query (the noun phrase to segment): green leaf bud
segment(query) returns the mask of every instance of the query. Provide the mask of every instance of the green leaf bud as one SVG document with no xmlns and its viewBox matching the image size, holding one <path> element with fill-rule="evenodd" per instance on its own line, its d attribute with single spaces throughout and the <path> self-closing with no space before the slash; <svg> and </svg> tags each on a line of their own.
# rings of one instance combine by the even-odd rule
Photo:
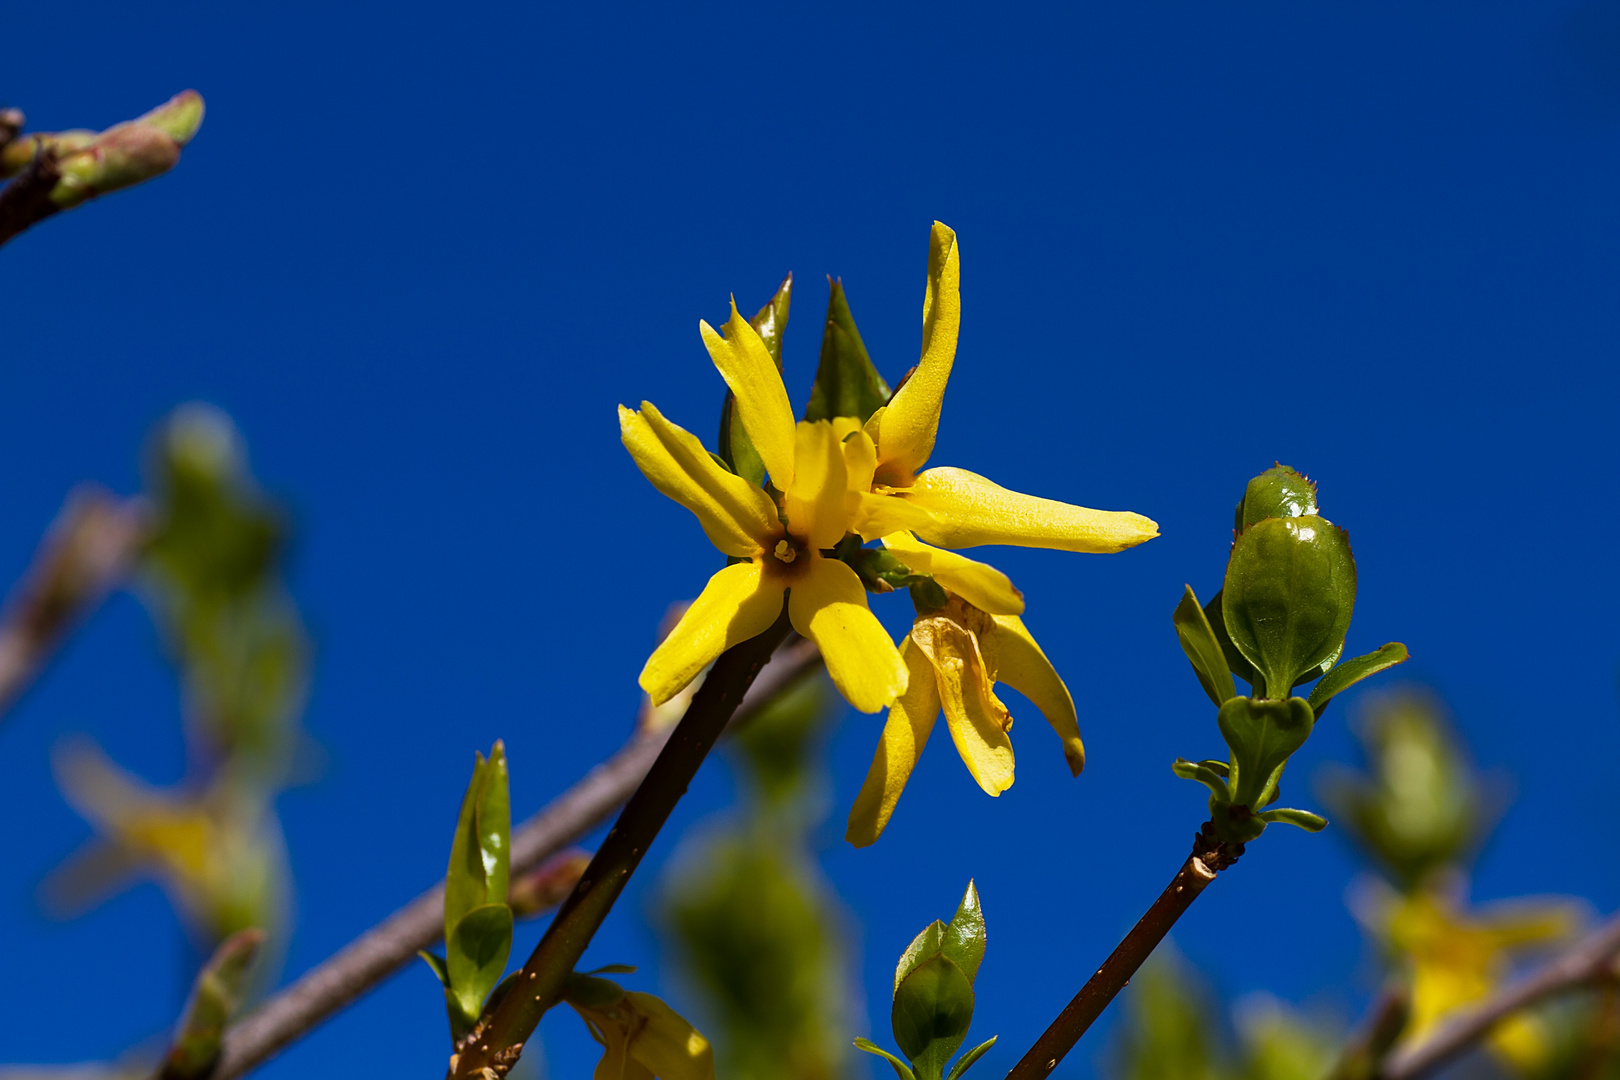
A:
<svg viewBox="0 0 1620 1080">
<path fill-rule="evenodd" d="M 1235 511 L 1234 533 L 1241 534 L 1250 526 L 1267 518 L 1284 518 L 1316 515 L 1318 511 L 1316 485 L 1292 468 L 1278 464 L 1250 481 Z"/>
</svg>

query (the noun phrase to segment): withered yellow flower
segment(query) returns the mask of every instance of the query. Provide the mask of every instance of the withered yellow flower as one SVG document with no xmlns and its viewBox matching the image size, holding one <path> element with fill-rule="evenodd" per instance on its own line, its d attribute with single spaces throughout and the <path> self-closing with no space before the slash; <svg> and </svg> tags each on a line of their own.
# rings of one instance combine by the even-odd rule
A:
<svg viewBox="0 0 1620 1080">
<path fill-rule="evenodd" d="M 565 998 L 585 1022 L 595 1040 L 604 1047 L 604 1053 L 593 1074 L 595 1080 L 715 1080 L 712 1046 L 694 1027 L 659 998 L 651 994 L 624 990 L 608 979 L 578 975 Z"/>
<path fill-rule="evenodd" d="M 994 691 L 996 682 L 1015 688 L 1037 706 L 1060 737 L 1071 772 L 1078 776 L 1086 760 L 1073 700 L 1061 678 L 1019 618 L 1023 600 L 1004 575 L 983 564 L 897 536 L 884 542 L 915 570 L 923 566 L 948 591 L 946 608 L 919 614 L 899 650 L 909 670 L 908 689 L 890 709 L 880 743 L 849 818 L 845 839 L 856 846 L 868 846 L 882 834 L 941 711 L 959 755 L 982 790 L 995 797 L 1012 785 L 1015 759 L 1009 736 L 1013 717 Z"/>
</svg>

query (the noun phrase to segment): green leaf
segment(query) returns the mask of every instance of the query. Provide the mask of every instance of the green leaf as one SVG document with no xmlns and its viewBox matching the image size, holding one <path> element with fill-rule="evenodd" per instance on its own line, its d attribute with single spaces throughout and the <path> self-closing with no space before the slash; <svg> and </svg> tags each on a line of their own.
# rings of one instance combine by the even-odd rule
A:
<svg viewBox="0 0 1620 1080">
<path fill-rule="evenodd" d="M 1223 802 L 1230 802 L 1230 794 L 1225 779 L 1203 763 L 1195 763 L 1178 758 L 1172 765 L 1172 770 L 1177 777 L 1203 783 L 1211 792 L 1214 797 Z"/>
<path fill-rule="evenodd" d="M 1248 484 L 1243 498 L 1237 507 L 1234 531 L 1240 534 L 1250 526 L 1266 518 L 1284 518 L 1316 515 L 1318 511 L 1316 485 L 1292 468 L 1278 464 L 1253 479 Z"/>
<path fill-rule="evenodd" d="M 1318 719 L 1333 697 L 1366 678 L 1406 661 L 1410 657 L 1403 643 L 1388 643 L 1375 652 L 1341 662 L 1331 669 L 1312 691 L 1308 700 Z"/>
<path fill-rule="evenodd" d="M 1226 628 L 1223 610 L 1224 589 L 1218 591 L 1204 608 L 1207 623 L 1215 637 L 1220 643 L 1229 670 L 1233 675 L 1246 681 L 1258 692 L 1262 689 L 1259 682 L 1259 675 L 1233 642 Z"/>
<path fill-rule="evenodd" d="M 986 948 L 986 928 L 979 897 L 974 883 L 970 880 L 958 909 L 950 922 L 945 927 L 941 940 L 940 951 L 958 965 L 971 985 L 974 981 Z"/>
<path fill-rule="evenodd" d="M 1212 759 L 1206 759 L 1195 763 L 1208 769 L 1223 779 L 1230 777 L 1230 768 L 1228 762 Z"/>
<path fill-rule="evenodd" d="M 194 981 L 193 991 L 165 1059 L 162 1076 L 176 1080 L 201 1080 L 211 1069 L 220 1052 L 223 1035 L 227 1024 L 241 1003 L 249 972 L 266 937 L 263 930 L 252 928 L 238 931 L 222 941 Z"/>
<path fill-rule="evenodd" d="M 450 980 L 451 991 L 465 1015 L 474 1019 L 479 1015 L 486 997 L 501 979 L 510 952 L 513 923 L 511 911 L 503 904 L 489 904 L 472 909 L 456 925 L 446 943 L 446 971 Z"/>
<path fill-rule="evenodd" d="M 611 973 L 628 974 L 636 973 L 639 969 L 636 965 L 616 964 L 609 964 L 580 974 L 591 976 Z"/>
<path fill-rule="evenodd" d="M 1341 651 L 1353 610 L 1356 584 L 1355 566 L 1345 532 L 1321 517 L 1267 518 L 1245 529 L 1233 546 L 1226 573 L 1222 605 L 1226 630 L 1244 657 L 1264 676 L 1265 697 L 1285 699 L 1300 678 Z"/>
<path fill-rule="evenodd" d="M 1310 832 L 1319 832 L 1327 826 L 1327 820 L 1319 815 L 1299 809 L 1279 808 L 1262 812 L 1258 816 L 1268 823 L 1289 823 Z"/>
<path fill-rule="evenodd" d="M 1255 811 L 1267 804 L 1275 793 L 1280 773 L 1288 758 L 1306 741 L 1314 725 L 1314 714 L 1305 700 L 1295 697 L 1284 701 L 1235 697 L 1222 706 L 1217 716 L 1218 725 L 1231 750 L 1231 803 Z"/>
<path fill-rule="evenodd" d="M 565 1000 L 582 1007 L 600 1010 L 609 1008 L 625 997 L 624 988 L 614 981 L 576 972 L 571 974 L 566 982 L 564 996 Z"/>
<path fill-rule="evenodd" d="M 891 1064 L 900 1080 L 916 1080 L 915 1076 L 909 1066 L 894 1055 L 871 1042 L 863 1037 L 857 1037 L 854 1041 L 855 1047 L 869 1053 L 883 1057 Z"/>
<path fill-rule="evenodd" d="M 993 1035 L 990 1039 L 962 1055 L 947 1076 L 945 1080 L 957 1080 L 993 1046 L 998 1038 Z"/>
<path fill-rule="evenodd" d="M 443 958 L 423 950 L 418 950 L 417 955 L 431 968 L 441 984 L 448 989 L 450 985 L 449 975 Z"/>
<path fill-rule="evenodd" d="M 945 931 L 945 924 L 937 920 L 930 924 L 914 938 L 899 960 L 895 973 L 894 986 L 896 992 L 904 979 L 918 963 L 933 956 L 940 951 Z"/>
<path fill-rule="evenodd" d="M 486 875 L 477 829 L 477 809 L 486 761 L 481 753 L 476 753 L 473 773 L 461 805 L 446 875 L 444 914 L 444 937 L 447 942 L 451 940 L 455 926 L 470 911 L 488 902 Z"/>
<path fill-rule="evenodd" d="M 509 873 L 511 820 L 510 816 L 508 765 L 503 742 L 497 740 L 482 771 L 477 809 L 477 835 L 485 876 L 485 895 L 488 902 L 504 904 L 507 898 Z"/>
<path fill-rule="evenodd" d="M 881 406 L 886 404 L 891 394 L 890 389 L 874 367 L 854 322 L 840 281 L 829 279 L 831 293 L 817 373 L 804 419 L 815 421 L 841 416 L 859 418 L 863 423 Z"/>
<path fill-rule="evenodd" d="M 1173 622 L 1179 641 L 1207 695 L 1218 706 L 1237 695 L 1220 640 L 1216 636 L 1190 585 L 1186 585 L 1183 596 L 1173 613 Z"/>
<path fill-rule="evenodd" d="M 963 971 L 948 957 L 937 954 L 918 963 L 897 988 L 891 1012 L 891 1021 L 897 1045 L 910 1060 L 920 1080 L 937 1080 L 942 1076 L 945 1064 L 960 1046 L 971 1023 L 974 1006 L 972 986 Z"/>
</svg>

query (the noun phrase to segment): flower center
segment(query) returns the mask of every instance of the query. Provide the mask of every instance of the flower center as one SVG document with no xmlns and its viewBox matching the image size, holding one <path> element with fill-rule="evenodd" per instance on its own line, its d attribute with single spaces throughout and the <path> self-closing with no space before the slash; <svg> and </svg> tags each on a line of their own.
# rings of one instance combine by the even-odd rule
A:
<svg viewBox="0 0 1620 1080">
<path fill-rule="evenodd" d="M 786 539 L 781 539 L 776 544 L 773 553 L 778 560 L 785 564 L 792 564 L 798 556 L 797 548 Z"/>
</svg>

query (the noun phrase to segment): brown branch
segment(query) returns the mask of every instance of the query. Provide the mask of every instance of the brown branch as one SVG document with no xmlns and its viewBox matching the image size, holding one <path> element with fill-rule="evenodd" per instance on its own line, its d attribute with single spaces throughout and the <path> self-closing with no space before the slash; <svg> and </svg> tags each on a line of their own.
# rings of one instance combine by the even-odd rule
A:
<svg viewBox="0 0 1620 1080">
<path fill-rule="evenodd" d="M 432 946 L 443 934 L 443 885 L 441 881 L 265 1002 L 229 1030 L 211 1080 L 232 1080 L 250 1071 L 413 960 L 417 950 Z M 670 737 L 671 729 L 637 734 L 625 746 L 513 832 L 510 869 L 514 878 L 544 861 L 598 826 L 635 791 Z M 743 722 L 777 694 L 819 666 L 820 656 L 812 643 L 801 640 L 783 649 L 758 677 L 738 708 L 734 724 Z"/>
<path fill-rule="evenodd" d="M 98 488 L 86 486 L 73 491 L 40 544 L 30 568 L 14 588 L 0 617 L 0 715 L 9 709 L 33 681 L 75 621 L 86 616 L 129 571 L 146 533 L 146 512 L 139 500 L 122 500 Z"/>
<path fill-rule="evenodd" d="M 1215 839 L 1209 824 L 1195 838 L 1192 853 L 1160 896 L 1007 1076 L 1007 1080 L 1044 1080 L 1124 987 L 1197 896 L 1243 853 L 1243 844 L 1228 844 Z"/>
<path fill-rule="evenodd" d="M 544 1014 L 560 1000 L 574 968 L 755 680 L 790 631 L 786 605 L 774 625 L 763 633 L 728 648 L 715 662 L 665 746 L 598 849 L 585 874 L 560 909 L 509 990 L 457 1047 L 446 1076 L 470 1080 L 498 1080 L 507 1075 Z"/>
<path fill-rule="evenodd" d="M 61 208 L 52 201 L 51 196 L 61 175 L 57 156 L 53 149 L 42 146 L 28 165 L 24 167 L 10 183 L 0 190 L 0 246 L 4 244 L 30 227 L 59 212 Z"/>
<path fill-rule="evenodd" d="M 1529 976 L 1517 982 L 1477 1006 L 1447 1021 L 1425 1042 L 1394 1053 L 1381 1074 L 1382 1080 L 1414 1080 L 1435 1070 L 1488 1035 L 1495 1026 L 1510 1015 L 1556 995 L 1595 983 L 1612 973 L 1620 952 L 1620 914 Z"/>
</svg>

